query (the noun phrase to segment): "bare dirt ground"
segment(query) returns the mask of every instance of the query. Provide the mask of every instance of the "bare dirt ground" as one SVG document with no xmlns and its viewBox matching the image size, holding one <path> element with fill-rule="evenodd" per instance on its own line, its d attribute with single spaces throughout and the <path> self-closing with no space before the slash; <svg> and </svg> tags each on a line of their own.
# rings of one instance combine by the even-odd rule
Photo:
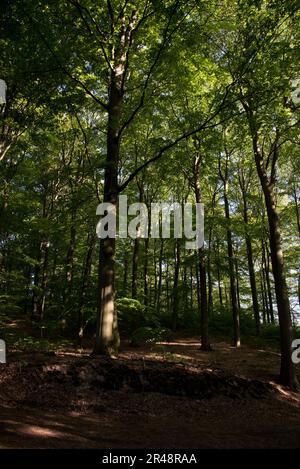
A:
<svg viewBox="0 0 300 469">
<path fill-rule="evenodd" d="M 163 343 L 139 349 L 132 349 L 125 344 L 119 358 L 112 366 L 88 357 L 87 353 L 50 355 L 40 354 L 11 353 L 9 366 L 3 364 L 0 370 L 0 448 L 296 448 L 300 447 L 300 396 L 275 384 L 279 366 L 279 354 L 269 349 L 256 350 L 246 346 L 237 351 L 224 342 L 214 343 L 214 352 L 208 353 L 201 352 L 196 338 L 179 338 L 170 343 Z M 165 387 L 159 378 L 154 386 L 161 392 L 153 392 L 151 380 L 157 376 L 166 376 L 168 381 L 175 379 Z M 203 393 L 203 386 L 211 389 L 210 398 Z M 113 376 L 118 376 L 118 385 L 114 386 Z M 140 386 L 140 376 L 144 379 L 142 390 Z M 129 371 L 132 381 L 126 381 Z"/>
</svg>

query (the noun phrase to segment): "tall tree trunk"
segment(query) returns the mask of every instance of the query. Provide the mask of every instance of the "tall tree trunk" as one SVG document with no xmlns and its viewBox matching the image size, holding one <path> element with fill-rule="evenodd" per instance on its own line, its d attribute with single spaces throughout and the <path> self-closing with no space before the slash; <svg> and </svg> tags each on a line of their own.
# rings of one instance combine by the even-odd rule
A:
<svg viewBox="0 0 300 469">
<path fill-rule="evenodd" d="M 39 316 L 39 292 L 38 294 L 40 275 L 41 265 L 42 247 L 40 242 L 39 246 L 38 255 L 37 259 L 36 264 L 34 267 L 33 278 L 32 299 L 32 310 L 31 319 L 34 320 L 38 320 Z"/>
<path fill-rule="evenodd" d="M 166 300 L 167 310 L 169 313 L 170 309 L 170 293 L 169 276 L 169 263 L 167 260 L 166 265 Z"/>
<path fill-rule="evenodd" d="M 139 260 L 140 242 L 140 238 L 137 237 L 134 241 L 133 251 L 132 262 L 132 278 L 131 291 L 131 295 L 133 299 L 137 299 L 138 281 L 138 264 Z"/>
<path fill-rule="evenodd" d="M 185 263 L 183 267 L 182 277 L 182 281 L 184 298 L 184 311 L 185 313 L 188 309 L 189 301 L 188 294 L 189 290 L 187 280 L 187 267 Z"/>
<path fill-rule="evenodd" d="M 203 248 L 198 250 L 199 256 L 199 272 L 200 294 L 200 301 L 201 323 L 201 350 L 206 351 L 210 351 L 211 347 L 209 342 L 208 325 L 208 309 L 207 296 L 206 275 L 205 260 L 204 256 L 204 252 Z"/>
<path fill-rule="evenodd" d="M 64 297 L 64 302 L 66 307 L 68 307 L 70 302 L 72 291 L 73 279 L 74 259 L 74 255 L 76 240 L 76 210 L 73 210 L 71 219 L 70 236 L 69 244 L 67 252 L 66 261 L 66 287 Z"/>
<path fill-rule="evenodd" d="M 269 289 L 267 283 L 266 275 L 265 260 L 265 253 L 264 242 L 262 239 L 262 272 L 263 292 L 264 302 L 265 306 L 266 320 L 265 322 L 269 323 L 270 321 L 270 314 L 269 301 L 268 297 Z"/>
<path fill-rule="evenodd" d="M 239 312 L 241 309 L 240 290 L 239 278 L 239 274 L 238 263 L 237 255 L 235 252 L 235 265 L 236 281 L 237 293 L 237 297 Z"/>
<path fill-rule="evenodd" d="M 274 312 L 272 296 L 272 291 L 270 277 L 270 258 L 268 248 L 266 244 L 265 243 L 265 248 L 264 253 L 265 265 L 266 281 L 267 287 L 268 299 L 270 318 L 270 322 L 274 324 Z"/>
<path fill-rule="evenodd" d="M 148 260 L 149 242 L 149 238 L 145 238 L 144 243 L 144 305 L 147 306 L 148 306 L 149 300 L 149 291 L 148 284 L 149 280 L 148 267 Z"/>
<path fill-rule="evenodd" d="M 268 176 L 264 159 L 259 148 L 259 141 L 258 130 L 251 107 L 244 104 L 248 117 L 252 139 L 253 151 L 258 175 L 264 195 L 269 227 L 269 241 L 271 254 L 272 268 L 274 280 L 276 297 L 280 329 L 281 357 L 280 382 L 292 388 L 297 388 L 298 384 L 293 363 L 291 357 L 292 332 L 291 313 L 287 285 L 284 268 L 284 261 L 278 213 L 276 207 L 276 201 L 274 189 L 276 178 L 276 169 L 279 153 L 279 140 L 280 136 L 278 130 L 276 130 L 276 135 L 269 154 L 269 160 L 271 160 L 271 174 Z"/>
<path fill-rule="evenodd" d="M 42 243 L 43 259 L 41 281 L 41 296 L 39 300 L 39 306 L 38 311 L 39 315 L 39 319 L 41 322 L 44 318 L 45 310 L 46 299 L 46 295 L 48 276 L 48 268 L 49 248 L 50 244 L 48 240 L 44 240 Z"/>
<path fill-rule="evenodd" d="M 201 349 L 205 351 L 210 351 L 211 347 L 209 341 L 209 332 L 208 328 L 209 324 L 208 315 L 207 287 L 206 276 L 206 261 L 205 257 L 204 246 L 202 246 L 198 251 L 198 261 L 197 265 L 199 274 L 199 284 L 197 292 L 200 297 L 198 303 L 200 307 L 201 331 Z M 195 138 L 194 144 L 196 151 L 193 168 L 193 183 L 195 195 L 196 203 L 201 203 L 202 201 L 200 185 L 200 172 L 202 160 L 202 155 L 200 152 L 200 141 Z"/>
<path fill-rule="evenodd" d="M 96 333 L 96 339 L 94 353 L 99 354 L 113 355 L 117 352 L 119 345 L 119 336 L 117 320 L 117 314 L 115 308 L 115 238 L 108 237 L 100 240 L 98 280 L 98 288 L 99 292 L 98 301 L 98 309 Z M 112 204 L 117 212 L 118 187 L 119 142 L 118 127 L 121 115 L 123 97 L 119 80 L 114 71 L 112 71 L 110 82 L 107 134 L 107 155 L 104 174 L 104 197 L 103 201 Z"/>
<path fill-rule="evenodd" d="M 140 245 L 141 241 L 139 236 L 134 241 L 133 253 L 132 262 L 132 286 L 131 290 L 132 296 L 133 299 L 137 299 L 138 293 L 138 269 L 139 259 L 140 249 Z M 138 181 L 139 193 L 139 203 L 143 203 L 143 188 Z"/>
<path fill-rule="evenodd" d="M 124 264 L 123 281 L 123 294 L 126 298 L 127 295 L 128 279 L 128 270 L 129 266 L 128 259 L 126 253 L 125 254 Z"/>
<path fill-rule="evenodd" d="M 247 254 L 248 270 L 249 274 L 251 291 L 252 301 L 252 306 L 254 315 L 256 330 L 256 334 L 259 335 L 260 331 L 260 318 L 258 298 L 257 291 L 256 281 L 254 267 L 253 257 L 252 242 L 250 236 L 246 234 L 246 246 Z"/>
<path fill-rule="evenodd" d="M 222 291 L 221 278 L 220 265 L 220 261 L 219 244 L 219 240 L 217 243 L 217 256 L 215 253 L 215 256 L 217 260 L 217 277 L 218 285 L 219 301 L 221 308 L 223 305 L 223 298 Z M 216 250 L 215 248 L 215 252 L 216 254 Z"/>
<path fill-rule="evenodd" d="M 174 331 L 177 329 L 178 324 L 179 302 L 178 285 L 179 287 L 179 280 L 180 260 L 181 262 L 180 253 L 180 248 L 179 241 L 180 240 L 176 239 L 175 250 L 175 254 L 174 275 L 173 291 L 172 320 L 172 327 Z"/>
<path fill-rule="evenodd" d="M 159 267 L 158 274 L 157 292 L 156 303 L 156 310 L 159 315 L 160 312 L 161 302 L 162 282 L 162 272 L 163 256 L 163 252 L 164 240 L 162 237 L 160 240 L 159 263 L 158 264 Z"/>
<path fill-rule="evenodd" d="M 115 21 L 119 22 L 117 26 L 120 27 L 117 43 L 111 45 L 111 55 L 109 64 L 110 72 L 108 89 L 107 122 L 107 137 L 106 141 L 107 151 L 104 174 L 104 194 L 103 201 L 112 204 L 116 213 L 119 190 L 118 176 L 120 153 L 120 146 L 122 123 L 122 115 L 124 96 L 124 91 L 128 62 L 128 54 L 132 41 L 132 35 L 137 19 L 136 11 L 132 11 L 130 18 L 125 18 L 124 8 L 117 19 L 111 3 L 107 2 L 112 30 L 116 29 Z M 114 355 L 118 350 L 120 341 L 118 329 L 117 314 L 115 307 L 115 238 L 100 239 L 98 279 L 98 310 L 94 354 Z"/>
<path fill-rule="evenodd" d="M 248 212 L 247 191 L 250 181 L 250 177 L 247 185 L 243 172 L 239 178 L 240 185 L 242 193 L 243 205 L 243 218 L 245 225 L 245 236 L 246 242 L 247 260 L 251 291 L 252 301 L 252 307 L 255 321 L 256 329 L 256 334 L 259 335 L 260 331 L 260 319 L 258 298 L 254 266 L 253 257 L 252 243 L 251 238 L 249 234 L 248 223 Z"/>
<path fill-rule="evenodd" d="M 194 287 L 193 278 L 194 280 L 193 273 L 193 268 L 194 267 L 190 266 L 190 310 L 193 311 L 194 307 L 194 295 L 193 291 Z"/>
<path fill-rule="evenodd" d="M 291 322 L 290 307 L 287 286 L 284 271 L 284 262 L 281 244 L 281 238 L 278 214 L 276 209 L 274 193 L 272 189 L 266 182 L 263 177 L 261 180 L 265 197 L 270 233 L 270 246 L 273 272 L 278 312 L 280 328 L 281 344 L 281 362 L 280 379 L 281 383 L 292 387 L 296 387 L 297 383 L 293 364 L 291 358 L 292 326 Z"/>
<path fill-rule="evenodd" d="M 293 196 L 295 204 L 295 208 L 296 218 L 297 225 L 299 237 L 300 237 L 300 215 L 299 202 L 297 194 L 297 192 L 295 184 L 293 186 Z"/>
<path fill-rule="evenodd" d="M 157 307 L 158 296 L 157 279 L 157 270 L 156 253 L 157 239 L 154 239 L 154 253 L 153 257 L 154 265 L 154 279 L 153 298 L 153 304 L 156 309 Z"/>
<path fill-rule="evenodd" d="M 263 268 L 260 273 L 260 281 L 261 289 L 262 307 L 262 311 L 263 315 L 262 317 L 264 326 L 266 323 L 266 301 L 265 284 L 264 279 Z"/>
<path fill-rule="evenodd" d="M 227 247 L 229 266 L 230 286 L 231 302 L 233 321 L 233 347 L 240 347 L 241 342 L 240 339 L 240 314 L 238 304 L 236 279 L 234 254 L 233 249 L 232 234 L 230 226 L 230 216 L 228 196 L 228 163 L 229 155 L 226 150 L 226 158 L 224 176 L 221 170 L 221 163 L 219 157 L 219 173 L 223 183 L 224 208 L 225 212 L 225 217 L 227 221 Z"/>
<path fill-rule="evenodd" d="M 201 299 L 200 286 L 199 269 L 198 259 L 196 255 L 195 257 L 196 275 L 197 294 L 197 299 L 198 309 L 199 311 L 201 306 L 200 304 L 201 302 L 200 297 Z M 201 317 L 201 312 L 199 316 Z"/>
<path fill-rule="evenodd" d="M 209 231 L 209 242 L 208 249 L 207 264 L 208 284 L 208 313 L 209 315 L 213 313 L 213 282 L 212 277 L 211 260 L 212 240 L 212 226 L 210 226 Z"/>
<path fill-rule="evenodd" d="M 84 334 L 84 330 L 85 326 L 84 321 L 84 309 L 86 296 L 86 292 L 88 287 L 88 282 L 91 269 L 92 261 L 92 257 L 95 245 L 96 239 L 94 234 L 88 233 L 87 243 L 88 247 L 86 254 L 82 273 L 81 284 L 79 300 L 78 311 L 78 327 L 77 334 L 79 346 L 82 347 L 82 342 Z"/>
</svg>

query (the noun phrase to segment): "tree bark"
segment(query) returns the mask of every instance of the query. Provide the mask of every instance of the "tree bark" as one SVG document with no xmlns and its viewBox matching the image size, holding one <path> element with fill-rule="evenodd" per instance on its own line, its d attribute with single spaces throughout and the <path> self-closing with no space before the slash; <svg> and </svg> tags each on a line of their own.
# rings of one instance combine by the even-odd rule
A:
<svg viewBox="0 0 300 469">
<path fill-rule="evenodd" d="M 159 264 L 158 275 L 157 290 L 156 303 L 156 309 L 158 315 L 160 312 L 161 302 L 162 282 L 162 272 L 163 254 L 163 250 L 164 242 L 163 237 L 160 241 L 159 261 L 158 266 Z"/>
<path fill-rule="evenodd" d="M 78 312 L 78 324 L 77 335 L 79 346 L 82 347 L 82 342 L 84 334 L 84 330 L 85 326 L 84 321 L 84 313 L 83 309 L 85 304 L 86 293 L 88 286 L 88 282 L 91 269 L 92 261 L 92 257 L 95 245 L 96 238 L 94 234 L 89 233 L 87 241 L 88 248 L 86 254 L 82 273 L 81 284 L 79 301 Z"/>
<path fill-rule="evenodd" d="M 238 305 L 237 290 L 236 278 L 235 271 L 235 264 L 233 248 L 232 235 L 230 224 L 230 216 L 228 196 L 228 161 L 229 155 L 226 150 L 226 155 L 225 170 L 223 175 L 221 168 L 221 163 L 219 157 L 219 173 L 221 178 L 223 182 L 223 191 L 224 203 L 225 217 L 227 221 L 227 247 L 229 266 L 230 286 L 231 302 L 233 321 L 233 347 L 240 347 L 241 343 L 240 336 L 240 314 Z"/>
<path fill-rule="evenodd" d="M 133 299 L 137 299 L 138 285 L 138 264 L 139 260 L 140 242 L 140 238 L 137 237 L 134 241 L 133 251 L 132 262 L 132 278 L 131 291 L 131 295 Z"/>
<path fill-rule="evenodd" d="M 115 308 L 115 239 L 108 237 L 104 239 L 100 239 L 98 281 L 98 288 L 99 292 L 98 301 L 98 309 L 96 333 L 96 341 L 94 351 L 95 354 L 113 355 L 118 351 L 119 343 L 119 336 L 117 320 L 117 314 Z M 104 176 L 104 196 L 103 201 L 112 204 L 115 208 L 117 214 L 118 184 L 119 144 L 118 126 L 120 122 L 123 97 L 121 90 L 120 79 L 113 70 L 110 79 L 109 102 L 107 132 L 107 153 Z"/>
<path fill-rule="evenodd" d="M 252 305 L 255 322 L 256 330 L 256 334 L 259 335 L 260 331 L 260 319 L 258 298 L 254 266 L 253 257 L 252 243 L 251 238 L 249 234 L 248 223 L 248 207 L 247 196 L 246 191 L 249 186 L 249 184 L 246 185 L 245 179 L 242 173 L 239 179 L 242 193 L 243 205 L 243 218 L 245 225 L 245 234 L 247 257 L 248 269 L 249 275 L 251 292 L 252 300 Z"/>
<path fill-rule="evenodd" d="M 197 264 L 199 275 L 199 282 L 197 291 L 198 295 L 198 304 L 200 308 L 201 332 L 201 350 L 210 351 L 211 347 L 209 341 L 209 332 L 208 328 L 209 324 L 208 315 L 207 287 L 206 274 L 206 261 L 205 257 L 204 246 L 202 246 L 198 251 L 198 264 Z M 193 184 L 195 195 L 196 203 L 201 203 L 202 201 L 200 185 L 200 171 L 202 160 L 202 156 L 200 152 L 200 142 L 195 137 L 194 144 L 196 151 L 193 168 Z"/>
<path fill-rule="evenodd" d="M 279 155 L 279 140 L 280 136 L 277 130 L 269 155 L 269 160 L 271 160 L 271 172 L 269 177 L 267 173 L 266 164 L 259 148 L 259 141 L 258 130 L 251 107 L 243 103 L 248 117 L 252 140 L 253 151 L 258 175 L 264 195 L 269 227 L 269 240 L 275 289 L 280 330 L 281 359 L 280 378 L 281 383 L 295 389 L 299 386 L 296 377 L 294 365 L 291 358 L 292 329 L 291 314 L 285 273 L 284 268 L 284 261 L 278 212 L 276 208 L 276 199 L 274 190 L 276 179 L 276 167 Z"/>
<path fill-rule="evenodd" d="M 137 18 L 136 11 L 132 11 L 130 18 L 125 19 L 124 12 L 118 18 L 120 29 L 117 44 L 111 46 L 111 59 L 108 91 L 107 120 L 107 137 L 106 141 L 107 151 L 104 174 L 104 194 L 103 201 L 113 205 L 117 216 L 117 204 L 119 191 L 118 180 L 118 175 L 120 155 L 120 145 L 122 122 L 122 114 L 124 98 L 124 85 L 126 77 L 128 61 L 128 53 L 132 39 L 132 35 Z M 113 355 L 117 353 L 120 341 L 118 328 L 117 315 L 115 307 L 115 238 L 100 239 L 98 279 L 98 288 L 99 292 L 96 337 L 94 353 L 99 354 Z M 111 30 L 115 29 L 115 16 L 109 1 L 108 6 L 111 22 Z"/>
<path fill-rule="evenodd" d="M 148 284 L 149 280 L 148 267 L 148 260 L 149 242 L 149 238 L 145 238 L 144 243 L 144 305 L 147 306 L 148 306 L 149 300 L 149 289 Z"/>
<path fill-rule="evenodd" d="M 172 324 L 172 329 L 175 331 L 177 328 L 178 324 L 179 302 L 178 288 L 179 284 L 179 280 L 180 260 L 181 262 L 180 253 L 180 247 L 178 239 L 176 239 L 175 250 L 175 254 L 174 275 L 173 291 Z"/>
</svg>

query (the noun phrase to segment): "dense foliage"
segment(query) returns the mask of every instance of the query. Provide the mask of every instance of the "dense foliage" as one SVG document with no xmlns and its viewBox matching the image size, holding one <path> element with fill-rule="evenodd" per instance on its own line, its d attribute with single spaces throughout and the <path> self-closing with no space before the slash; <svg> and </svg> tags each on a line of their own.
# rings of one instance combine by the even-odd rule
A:
<svg viewBox="0 0 300 469">
<path fill-rule="evenodd" d="M 281 378 L 285 384 L 295 385 L 289 354 L 291 337 L 290 329 L 299 323 L 300 287 L 300 180 L 299 73 L 300 21 L 298 1 L 256 0 L 237 1 L 179 0 L 110 0 L 101 2 L 92 0 L 2 0 L 0 20 L 0 77 L 7 82 L 7 104 L 0 107 L 0 287 L 0 320 L 3 327 L 7 318 L 30 321 L 44 340 L 56 336 L 81 341 L 97 332 L 97 352 L 116 348 L 117 319 L 104 337 L 102 320 L 109 312 L 101 296 L 110 281 L 121 333 L 132 336 L 132 342 L 167 339 L 170 330 L 189 329 L 198 334 L 202 327 L 202 343 L 209 349 L 208 332 L 233 336 L 236 347 L 249 335 L 264 334 L 271 324 L 279 341 L 276 325 L 280 324 L 282 361 Z M 95 229 L 97 222 L 96 207 L 102 200 L 117 203 L 118 193 L 127 194 L 129 202 L 203 202 L 205 206 L 205 245 L 198 251 L 185 250 L 185 240 L 167 239 L 119 239 L 110 247 L 115 264 L 103 246 L 99 249 Z M 115 286 L 104 268 L 105 264 L 115 270 Z"/>
</svg>

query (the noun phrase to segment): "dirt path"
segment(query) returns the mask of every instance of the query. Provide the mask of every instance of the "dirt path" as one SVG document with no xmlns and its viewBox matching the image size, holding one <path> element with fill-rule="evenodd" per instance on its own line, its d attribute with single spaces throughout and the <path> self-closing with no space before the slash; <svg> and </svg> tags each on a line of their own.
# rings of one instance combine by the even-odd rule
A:
<svg viewBox="0 0 300 469">
<path fill-rule="evenodd" d="M 249 397 L 232 398 L 221 395 L 202 399 L 163 394 L 156 392 L 134 392 L 127 389 L 110 390 L 90 388 L 83 392 L 83 398 L 77 402 L 75 411 L 55 401 L 56 390 L 63 393 L 60 379 L 39 384 L 41 375 L 37 375 L 25 398 L 33 396 L 30 406 L 23 403 L 12 405 L 0 392 L 0 448 L 270 448 L 300 448 L 300 396 L 277 386 L 277 391 L 259 399 Z M 263 378 L 267 381 L 274 382 L 278 368 L 279 355 L 269 350 L 255 350 L 246 347 L 239 351 L 222 342 L 215 345 L 215 351 L 210 354 L 200 352 L 197 340 L 189 338 L 148 348 L 133 350 L 125 346 L 120 357 L 124 362 L 132 363 L 132 358 L 141 362 L 141 358 L 161 363 L 157 368 L 161 370 L 162 362 L 177 366 L 182 363 L 191 368 L 198 367 L 198 371 L 219 368 L 250 378 Z M 45 359 L 50 363 L 56 361 L 63 365 L 74 359 L 73 353 L 54 357 L 36 354 L 15 354 L 11 359 L 14 372 L 18 369 L 18 362 L 39 363 Z M 17 395 L 26 385 L 26 373 L 20 369 L 20 379 L 14 377 L 10 384 L 17 388 Z M 3 388 L 7 385 L 10 376 L 0 371 L 0 382 Z M 52 399 L 36 399 L 42 393 L 46 396 L 52 393 Z"/>
<path fill-rule="evenodd" d="M 244 400 L 238 402 L 230 399 L 218 399 L 195 401 L 157 395 L 137 396 L 116 395 L 115 399 L 116 405 L 112 406 L 112 398 L 109 402 L 111 409 L 83 413 L 73 412 L 52 411 L 30 408 L 0 408 L 0 448 L 178 448 L 284 448 L 300 446 L 300 410 L 298 405 L 285 402 L 280 399 L 270 399 L 266 401 Z"/>
</svg>

